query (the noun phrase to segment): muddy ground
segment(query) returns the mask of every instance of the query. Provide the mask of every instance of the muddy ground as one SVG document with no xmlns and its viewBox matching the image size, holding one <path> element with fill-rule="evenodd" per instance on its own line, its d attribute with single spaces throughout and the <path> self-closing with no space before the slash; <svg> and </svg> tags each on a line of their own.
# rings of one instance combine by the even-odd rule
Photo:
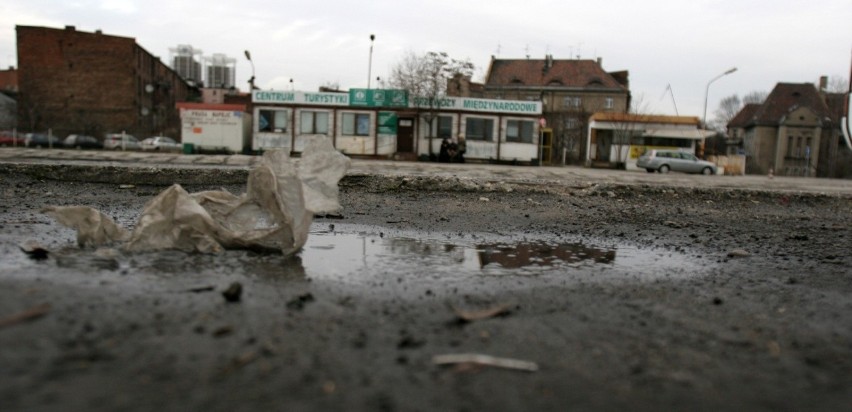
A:
<svg viewBox="0 0 852 412">
<path fill-rule="evenodd" d="M 738 190 L 593 185 L 514 185 L 359 176 L 349 177 L 342 183 L 343 216 L 316 218 L 316 232 L 351 231 L 372 239 L 421 236 L 434 242 L 457 245 L 536 239 L 555 244 L 577 242 L 614 248 L 629 247 L 655 259 L 632 268 L 596 263 L 552 269 L 546 272 L 510 271 L 496 274 L 456 273 L 430 261 L 393 262 L 354 269 L 352 276 L 325 276 L 298 258 L 235 251 L 216 256 L 169 253 L 127 255 L 118 251 L 78 250 L 72 233 L 39 212 L 43 206 L 79 204 L 98 207 L 129 228 L 146 201 L 164 187 L 129 181 L 133 186 L 54 180 L 7 172 L 0 176 L 0 402 L 1 410 L 290 410 L 692 410 L 848 410 L 852 395 L 852 200 L 847 197 Z M 532 372 L 487 367 L 434 365 L 433 355 L 477 353 L 535 362 L 539 370 Z M 460 323 L 451 308 L 484 309 L 506 304 L 509 311 L 493 318 Z M 50 252 L 46 260 L 31 260 L 17 245 L 35 239 Z M 221 293 L 235 281 L 242 285 L 241 301 L 229 304 Z M 190 191 L 220 187 L 213 185 L 186 185 Z M 243 186 L 229 183 L 226 189 L 239 193 Z"/>
</svg>

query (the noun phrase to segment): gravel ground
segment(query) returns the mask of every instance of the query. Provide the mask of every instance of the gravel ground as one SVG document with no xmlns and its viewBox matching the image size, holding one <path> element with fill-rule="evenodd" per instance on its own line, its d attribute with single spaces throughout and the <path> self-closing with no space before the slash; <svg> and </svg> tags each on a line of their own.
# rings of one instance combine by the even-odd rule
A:
<svg viewBox="0 0 852 412">
<path fill-rule="evenodd" d="M 632 185 L 513 185 L 451 179 L 357 176 L 342 181 L 343 216 L 316 218 L 315 231 L 357 233 L 368 239 L 423 237 L 448 246 L 537 239 L 550 244 L 581 243 L 615 248 L 628 246 L 653 259 L 632 267 L 598 264 L 554 268 L 543 274 L 509 270 L 495 275 L 455 274 L 445 266 L 408 258 L 355 270 L 355 278 L 326 276 L 306 259 L 233 251 L 214 257 L 173 252 L 129 255 L 113 250 L 78 250 L 72 233 L 38 212 L 45 205 L 82 204 L 98 208 L 130 227 L 146 201 L 164 187 L 134 182 L 133 186 L 48 180 L 8 170 L 0 179 L 0 397 L 2 410 L 590 410 L 846 410 L 852 401 L 852 199 L 846 196 Z M 435 354 L 477 353 L 536 362 L 534 372 L 470 365 L 442 366 L 433 364 Z M 498 317 L 461 322 L 451 308 L 486 309 L 498 306 L 506 310 Z M 17 245 L 34 239 L 50 252 L 47 260 L 31 260 Z M 221 293 L 236 281 L 243 287 L 240 302 L 228 303 Z M 224 188 L 239 193 L 243 186 L 230 184 Z M 186 186 L 192 191 L 219 187 Z"/>
</svg>

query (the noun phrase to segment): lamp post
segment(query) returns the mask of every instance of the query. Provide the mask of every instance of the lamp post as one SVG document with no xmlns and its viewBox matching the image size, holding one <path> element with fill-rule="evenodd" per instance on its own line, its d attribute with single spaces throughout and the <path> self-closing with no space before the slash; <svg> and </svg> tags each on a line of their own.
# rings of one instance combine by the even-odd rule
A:
<svg viewBox="0 0 852 412">
<path fill-rule="evenodd" d="M 715 77 L 708 82 L 705 91 L 705 98 L 703 116 L 702 121 L 704 129 L 706 129 L 706 119 L 707 105 L 709 89 L 710 85 L 715 81 L 719 79 L 724 76 L 734 73 L 737 69 L 736 67 L 732 67 L 723 73 Z"/>
<path fill-rule="evenodd" d="M 291 91 L 294 91 L 294 81 L 291 77 L 289 80 L 290 88 L 291 86 Z"/>
<path fill-rule="evenodd" d="M 368 71 L 368 81 L 367 88 L 370 89 L 371 81 L 371 69 L 372 61 L 373 47 L 373 43 L 375 39 L 375 35 L 371 33 L 370 38 L 370 50 L 369 54 Z"/>
<path fill-rule="evenodd" d="M 248 82 L 250 86 L 250 90 L 255 90 L 256 88 L 254 83 L 255 77 L 255 68 L 249 50 L 245 50 L 244 52 L 245 56 L 250 63 L 251 65 L 252 71 L 252 75 Z"/>
</svg>

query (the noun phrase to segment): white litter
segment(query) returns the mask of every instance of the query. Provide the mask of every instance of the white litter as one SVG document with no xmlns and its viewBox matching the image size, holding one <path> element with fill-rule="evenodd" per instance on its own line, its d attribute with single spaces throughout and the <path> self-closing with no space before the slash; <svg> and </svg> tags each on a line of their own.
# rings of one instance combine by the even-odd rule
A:
<svg viewBox="0 0 852 412">
<path fill-rule="evenodd" d="M 207 191 L 190 194 L 177 184 L 166 189 L 146 204 L 133 230 L 129 232 L 115 223 L 112 219 L 93 208 L 82 206 L 63 207 L 51 206 L 42 210 L 62 224 L 78 231 L 77 242 L 82 247 L 94 247 L 122 242 L 125 250 L 138 252 L 171 249 L 207 253 L 231 249 L 277 250 L 286 255 L 294 253 L 304 246 L 314 214 L 331 214 L 340 212 L 337 184 L 350 166 L 350 159 L 335 150 L 328 138 L 314 137 L 307 142 L 298 166 L 284 150 L 271 150 L 264 153 L 261 164 L 249 172 L 246 193 L 238 196 L 226 191 Z"/>
<path fill-rule="evenodd" d="M 449 354 L 432 356 L 432 362 L 437 365 L 466 364 L 473 364 L 532 372 L 538 371 L 539 367 L 536 363 L 528 361 L 508 358 L 501 358 L 483 354 Z"/>
</svg>

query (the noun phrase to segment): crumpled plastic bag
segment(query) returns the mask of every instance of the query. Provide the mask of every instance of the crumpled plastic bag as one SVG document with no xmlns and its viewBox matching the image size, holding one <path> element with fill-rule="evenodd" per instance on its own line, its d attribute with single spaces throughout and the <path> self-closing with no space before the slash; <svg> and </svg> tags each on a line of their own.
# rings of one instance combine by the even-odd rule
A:
<svg viewBox="0 0 852 412">
<path fill-rule="evenodd" d="M 225 191 L 207 191 L 190 194 L 177 184 L 163 191 L 147 203 L 131 233 L 123 229 L 107 216 L 92 208 L 81 206 L 62 207 L 54 205 L 43 210 L 63 225 L 78 230 L 78 245 L 94 247 L 122 242 L 125 250 L 137 252 L 171 249 L 208 253 L 231 249 L 277 250 L 286 255 L 297 252 L 306 242 L 313 215 L 336 213 L 340 211 L 338 183 L 350 165 L 350 159 L 335 150 L 327 137 L 313 137 L 307 142 L 298 167 L 285 150 L 271 150 L 264 153 L 261 164 L 249 172 L 246 193 L 238 196 Z"/>
<path fill-rule="evenodd" d="M 41 211 L 54 218 L 62 225 L 77 230 L 77 244 L 82 247 L 93 247 L 118 241 L 129 240 L 130 232 L 120 226 L 110 217 L 92 208 L 83 206 L 70 206 L 66 207 L 54 206 L 48 206 Z"/>
</svg>

